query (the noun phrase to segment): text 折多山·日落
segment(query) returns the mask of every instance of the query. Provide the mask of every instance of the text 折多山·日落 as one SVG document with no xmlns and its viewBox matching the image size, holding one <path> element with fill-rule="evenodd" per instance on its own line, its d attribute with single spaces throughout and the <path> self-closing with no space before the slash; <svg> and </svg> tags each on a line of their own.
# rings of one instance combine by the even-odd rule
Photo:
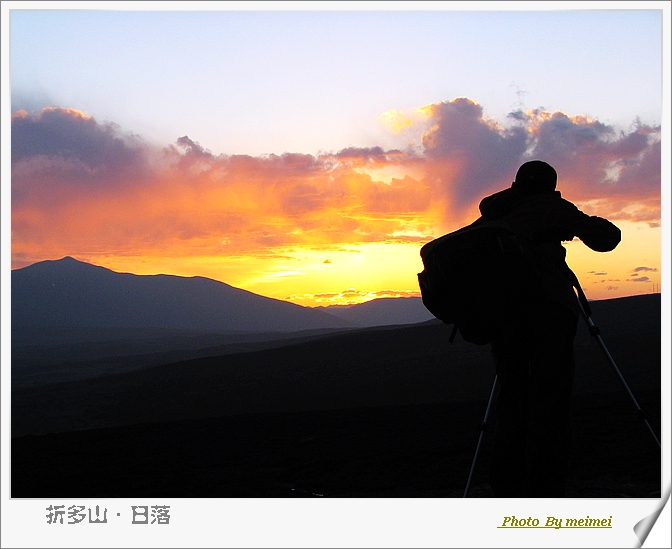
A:
<svg viewBox="0 0 672 549">
<path fill-rule="evenodd" d="M 581 518 L 559 518 L 552 516 L 547 516 L 545 521 L 532 517 L 518 518 L 514 515 L 512 516 L 505 516 L 502 523 L 498 528 L 552 528 L 556 529 L 565 528 L 612 528 L 612 516 L 605 518 L 596 518 L 588 516 Z"/>
</svg>

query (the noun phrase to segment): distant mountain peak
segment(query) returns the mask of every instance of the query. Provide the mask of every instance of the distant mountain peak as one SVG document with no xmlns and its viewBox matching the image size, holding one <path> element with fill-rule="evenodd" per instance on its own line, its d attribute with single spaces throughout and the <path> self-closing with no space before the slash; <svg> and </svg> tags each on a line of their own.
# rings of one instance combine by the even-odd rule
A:
<svg viewBox="0 0 672 549">
<path fill-rule="evenodd" d="M 65 256 L 59 259 L 44 260 L 37 262 L 31 265 L 48 264 L 88 264 L 88 263 L 74 258 L 71 256 Z"/>
<path fill-rule="evenodd" d="M 96 271 L 98 272 L 107 271 L 111 273 L 114 272 L 104 267 L 78 260 L 70 256 L 66 256 L 60 259 L 45 260 L 31 264 L 25 267 L 13 270 L 14 273 L 24 272 L 39 273 L 45 272 L 54 273 L 72 273 L 90 271 Z"/>
<path fill-rule="evenodd" d="M 264 332 L 349 327 L 349 322 L 324 312 L 265 297 L 205 277 L 183 277 L 172 275 L 137 275 L 117 272 L 66 256 L 58 260 L 47 260 L 12 271 L 12 322 L 14 326 L 51 326 L 108 328 L 157 328 Z"/>
</svg>

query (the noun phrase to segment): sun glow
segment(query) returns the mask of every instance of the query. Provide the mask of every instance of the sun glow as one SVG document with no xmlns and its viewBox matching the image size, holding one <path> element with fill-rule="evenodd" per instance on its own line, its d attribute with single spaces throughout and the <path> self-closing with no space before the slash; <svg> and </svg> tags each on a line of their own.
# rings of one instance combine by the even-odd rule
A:
<svg viewBox="0 0 672 549">
<path fill-rule="evenodd" d="M 661 227 L 651 227 L 645 223 L 623 222 L 614 222 L 622 230 L 622 240 L 614 251 L 603 253 L 596 253 L 577 240 L 565 244 L 567 251 L 567 261 L 579 279 L 586 294 L 590 299 L 605 299 L 656 292 L 660 291 L 661 271 Z"/>
<path fill-rule="evenodd" d="M 172 274 L 180 276 L 202 276 L 262 295 L 307 306 L 360 303 L 382 297 L 400 297 L 419 296 L 417 273 L 424 269 L 418 250 L 430 237 L 418 231 L 415 242 L 398 241 L 327 245 L 319 247 L 297 246 L 274 249 L 270 255 L 185 255 L 157 254 L 118 255 L 80 254 L 73 257 L 121 272 L 140 274 Z M 661 229 L 644 223 L 616 222 L 622 232 L 622 240 L 615 250 L 605 253 L 593 252 L 577 239 L 565 243 L 568 263 L 577 275 L 589 299 L 607 299 L 660 291 L 661 273 Z"/>
<path fill-rule="evenodd" d="M 259 257 L 197 256 L 190 257 L 142 256 L 112 256 L 90 259 L 84 256 L 75 257 L 120 272 L 129 272 L 146 275 L 168 273 L 180 276 L 204 276 L 264 296 L 289 301 L 306 306 L 359 303 L 380 297 L 405 297 L 418 295 L 417 274 L 423 269 L 419 254 L 420 243 L 372 243 L 355 245 L 326 247 L 320 250 L 296 248 L 277 251 L 277 255 L 265 258 Z"/>
<path fill-rule="evenodd" d="M 394 133 L 400 135 L 404 130 L 408 129 L 414 125 L 414 121 L 412 117 L 405 114 L 401 111 L 397 110 L 389 110 L 379 115 L 379 121 Z"/>
<path fill-rule="evenodd" d="M 390 164 L 379 166 L 363 166 L 352 169 L 355 172 L 369 176 L 373 182 L 381 182 L 387 185 L 391 185 L 394 180 L 402 180 L 407 177 L 415 181 L 420 181 L 426 175 L 420 167 L 399 165 Z"/>
<path fill-rule="evenodd" d="M 278 261 L 276 266 L 264 265 L 263 272 L 256 276 L 240 280 L 240 286 L 253 292 L 310 306 L 326 302 L 343 304 L 364 302 L 374 298 L 384 291 L 401 295 L 417 294 L 417 274 L 422 268 L 419 253 L 419 243 L 369 243 L 330 249 L 322 251 L 300 250 L 289 252 L 291 260 Z M 290 264 L 296 267 L 288 270 Z"/>
<path fill-rule="evenodd" d="M 359 303 L 380 297 L 419 295 L 416 275 L 423 269 L 418 250 L 429 237 L 420 231 L 404 230 L 403 241 L 332 245 L 325 245 L 318 248 L 297 246 L 275 249 L 267 255 L 227 254 L 225 245 L 215 254 L 185 254 L 179 245 L 172 254 L 169 249 L 158 255 L 149 250 L 131 255 L 123 254 L 101 254 L 99 249 L 71 255 L 64 251 L 61 256 L 67 255 L 121 272 L 140 274 L 172 274 L 180 276 L 201 276 L 214 279 L 258 294 L 307 306 Z M 565 244 L 568 262 L 579 278 L 590 299 L 605 299 L 660 291 L 661 271 L 661 229 L 644 223 L 616 222 L 622 231 L 622 241 L 613 252 L 595 253 L 577 240 Z M 415 237 L 416 242 L 406 242 L 410 237 Z"/>
</svg>

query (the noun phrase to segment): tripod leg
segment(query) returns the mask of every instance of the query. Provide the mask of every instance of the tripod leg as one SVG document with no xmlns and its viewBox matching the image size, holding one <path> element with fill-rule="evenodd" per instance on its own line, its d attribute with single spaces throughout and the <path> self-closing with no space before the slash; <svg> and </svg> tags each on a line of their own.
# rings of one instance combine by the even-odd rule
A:
<svg viewBox="0 0 672 549">
<path fill-rule="evenodd" d="M 634 405 L 638 416 L 642 420 L 658 446 L 660 448 L 661 444 L 650 425 L 643 411 L 640 407 L 638 403 L 608 350 L 601 337 L 599 328 L 595 325 L 590 317 L 586 313 L 582 305 L 581 306 L 582 315 L 586 323 L 587 323 L 590 335 L 596 339 L 610 364 L 630 398 Z"/>
<path fill-rule="evenodd" d="M 482 421 L 479 428 L 480 432 L 479 437 L 475 453 L 465 489 L 463 498 L 467 498 L 478 457 L 484 434 L 489 426 L 489 422 L 496 399 L 499 386 L 498 385 L 498 378 L 495 376 L 483 422 Z"/>
</svg>

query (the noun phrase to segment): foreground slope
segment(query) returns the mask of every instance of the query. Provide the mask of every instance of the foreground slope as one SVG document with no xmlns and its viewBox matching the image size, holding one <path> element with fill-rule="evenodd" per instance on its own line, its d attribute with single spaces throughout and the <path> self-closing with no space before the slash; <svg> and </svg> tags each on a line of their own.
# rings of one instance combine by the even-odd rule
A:
<svg viewBox="0 0 672 549">
<path fill-rule="evenodd" d="M 161 365 L 141 371 L 80 382 L 65 383 L 12 392 L 11 497 L 53 498 L 166 497 L 462 497 L 492 381 L 492 364 L 487 347 L 447 343 L 449 327 L 433 322 L 419 325 L 362 330 L 265 350 Z M 634 413 L 631 404 L 597 345 L 581 325 L 577 339 L 577 377 L 572 419 L 574 440 L 567 497 L 632 498 L 660 498 L 660 452 Z M 660 296 L 641 296 L 594 303 L 594 319 L 623 374 L 660 437 Z M 472 497 L 488 497 L 487 472 L 492 435 L 487 433 L 475 473 Z"/>
</svg>

